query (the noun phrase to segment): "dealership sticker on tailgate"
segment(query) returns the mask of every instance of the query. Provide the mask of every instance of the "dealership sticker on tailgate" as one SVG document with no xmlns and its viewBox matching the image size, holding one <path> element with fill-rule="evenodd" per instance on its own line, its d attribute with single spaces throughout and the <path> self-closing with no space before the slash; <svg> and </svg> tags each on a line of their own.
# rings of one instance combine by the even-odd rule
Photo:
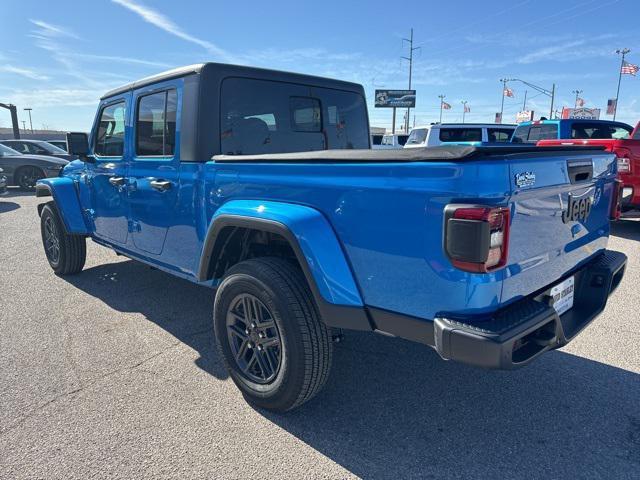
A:
<svg viewBox="0 0 640 480">
<path fill-rule="evenodd" d="M 549 295 L 552 297 L 553 302 L 553 306 L 557 313 L 560 315 L 572 308 L 574 299 L 574 277 L 572 276 L 551 288 Z"/>
</svg>

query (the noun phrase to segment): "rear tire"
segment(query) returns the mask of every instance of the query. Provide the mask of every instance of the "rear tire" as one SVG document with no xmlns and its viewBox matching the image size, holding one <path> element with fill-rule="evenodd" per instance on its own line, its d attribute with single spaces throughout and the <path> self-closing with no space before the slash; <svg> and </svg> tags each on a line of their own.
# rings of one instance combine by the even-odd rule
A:
<svg viewBox="0 0 640 480">
<path fill-rule="evenodd" d="M 315 396 L 325 384 L 331 368 L 332 350 L 330 330 L 322 322 L 307 282 L 300 269 L 283 259 L 266 257 L 253 259 L 242 262 L 229 269 L 216 292 L 214 308 L 214 325 L 218 349 L 231 377 L 249 403 L 272 411 L 283 412 L 296 408 Z"/>
<path fill-rule="evenodd" d="M 48 202 L 43 208 L 41 214 L 41 232 L 42 240 L 48 262 L 56 274 L 63 275 L 68 275 L 78 273 L 83 269 L 86 258 L 86 242 L 85 237 L 66 233 L 63 223 L 56 206 L 54 202 Z"/>
</svg>

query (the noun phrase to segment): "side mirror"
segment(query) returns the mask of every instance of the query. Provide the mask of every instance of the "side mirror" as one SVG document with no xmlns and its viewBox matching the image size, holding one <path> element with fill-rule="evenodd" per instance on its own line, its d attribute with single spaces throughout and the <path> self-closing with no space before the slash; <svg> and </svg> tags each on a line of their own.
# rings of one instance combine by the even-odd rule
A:
<svg viewBox="0 0 640 480">
<path fill-rule="evenodd" d="M 88 155 L 89 151 L 88 137 L 86 133 L 82 132 L 68 132 L 66 135 L 66 139 L 69 151 L 70 154 L 78 156 L 79 159 L 86 162 L 92 162 Z"/>
</svg>

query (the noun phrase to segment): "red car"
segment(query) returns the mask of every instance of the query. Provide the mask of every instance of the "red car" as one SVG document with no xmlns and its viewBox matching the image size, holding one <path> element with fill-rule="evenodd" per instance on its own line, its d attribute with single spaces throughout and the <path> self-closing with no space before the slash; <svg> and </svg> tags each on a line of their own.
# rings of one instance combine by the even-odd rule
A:
<svg viewBox="0 0 640 480">
<path fill-rule="evenodd" d="M 616 154 L 617 158 L 619 178 L 622 182 L 622 199 L 621 206 L 622 210 L 621 217 L 626 218 L 640 218 L 640 121 L 628 138 L 614 139 L 565 139 L 543 140 L 537 142 L 537 146 L 566 145 L 576 145 L 603 146 L 605 150 Z"/>
</svg>

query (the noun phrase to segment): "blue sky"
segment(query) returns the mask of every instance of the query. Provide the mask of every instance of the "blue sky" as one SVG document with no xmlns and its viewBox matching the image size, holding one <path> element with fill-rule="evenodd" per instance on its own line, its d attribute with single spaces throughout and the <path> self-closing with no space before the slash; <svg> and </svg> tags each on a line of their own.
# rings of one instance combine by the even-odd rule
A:
<svg viewBox="0 0 640 480">
<path fill-rule="evenodd" d="M 417 91 L 416 124 L 438 121 L 440 93 L 453 108 L 445 112 L 444 121 L 461 121 L 463 99 L 472 107 L 466 121 L 491 121 L 501 105 L 500 77 L 520 78 L 547 88 L 556 82 L 558 106 L 573 106 L 575 89 L 583 90 L 587 106 L 605 108 L 607 99 L 615 96 L 620 58 L 613 51 L 624 46 L 633 49 L 627 60 L 640 64 L 640 3 L 636 0 L 585 0 L 576 2 L 539 0 L 430 2 L 409 2 L 404 10 L 398 3 L 375 1 L 362 2 L 330 1 L 307 3 L 299 1 L 192 1 L 112 0 L 70 1 L 2 0 L 0 38 L 0 102 L 14 102 L 20 109 L 20 120 L 28 120 L 22 108 L 33 107 L 34 128 L 89 130 L 99 96 L 112 87 L 176 66 L 210 60 L 267 67 L 333 77 L 358 82 L 366 88 L 372 125 L 390 126 L 391 110 L 373 108 L 374 88 L 407 88 L 408 64 L 399 58 L 408 52 L 402 41 L 413 27 L 416 47 L 413 86 Z M 623 76 L 618 119 L 635 124 L 640 118 L 640 77 Z M 528 107 L 547 116 L 550 99 L 514 82 L 515 99 L 505 99 L 505 121 L 513 121 L 528 89 Z M 10 126 L 9 112 L 1 109 L 0 126 Z"/>
</svg>

